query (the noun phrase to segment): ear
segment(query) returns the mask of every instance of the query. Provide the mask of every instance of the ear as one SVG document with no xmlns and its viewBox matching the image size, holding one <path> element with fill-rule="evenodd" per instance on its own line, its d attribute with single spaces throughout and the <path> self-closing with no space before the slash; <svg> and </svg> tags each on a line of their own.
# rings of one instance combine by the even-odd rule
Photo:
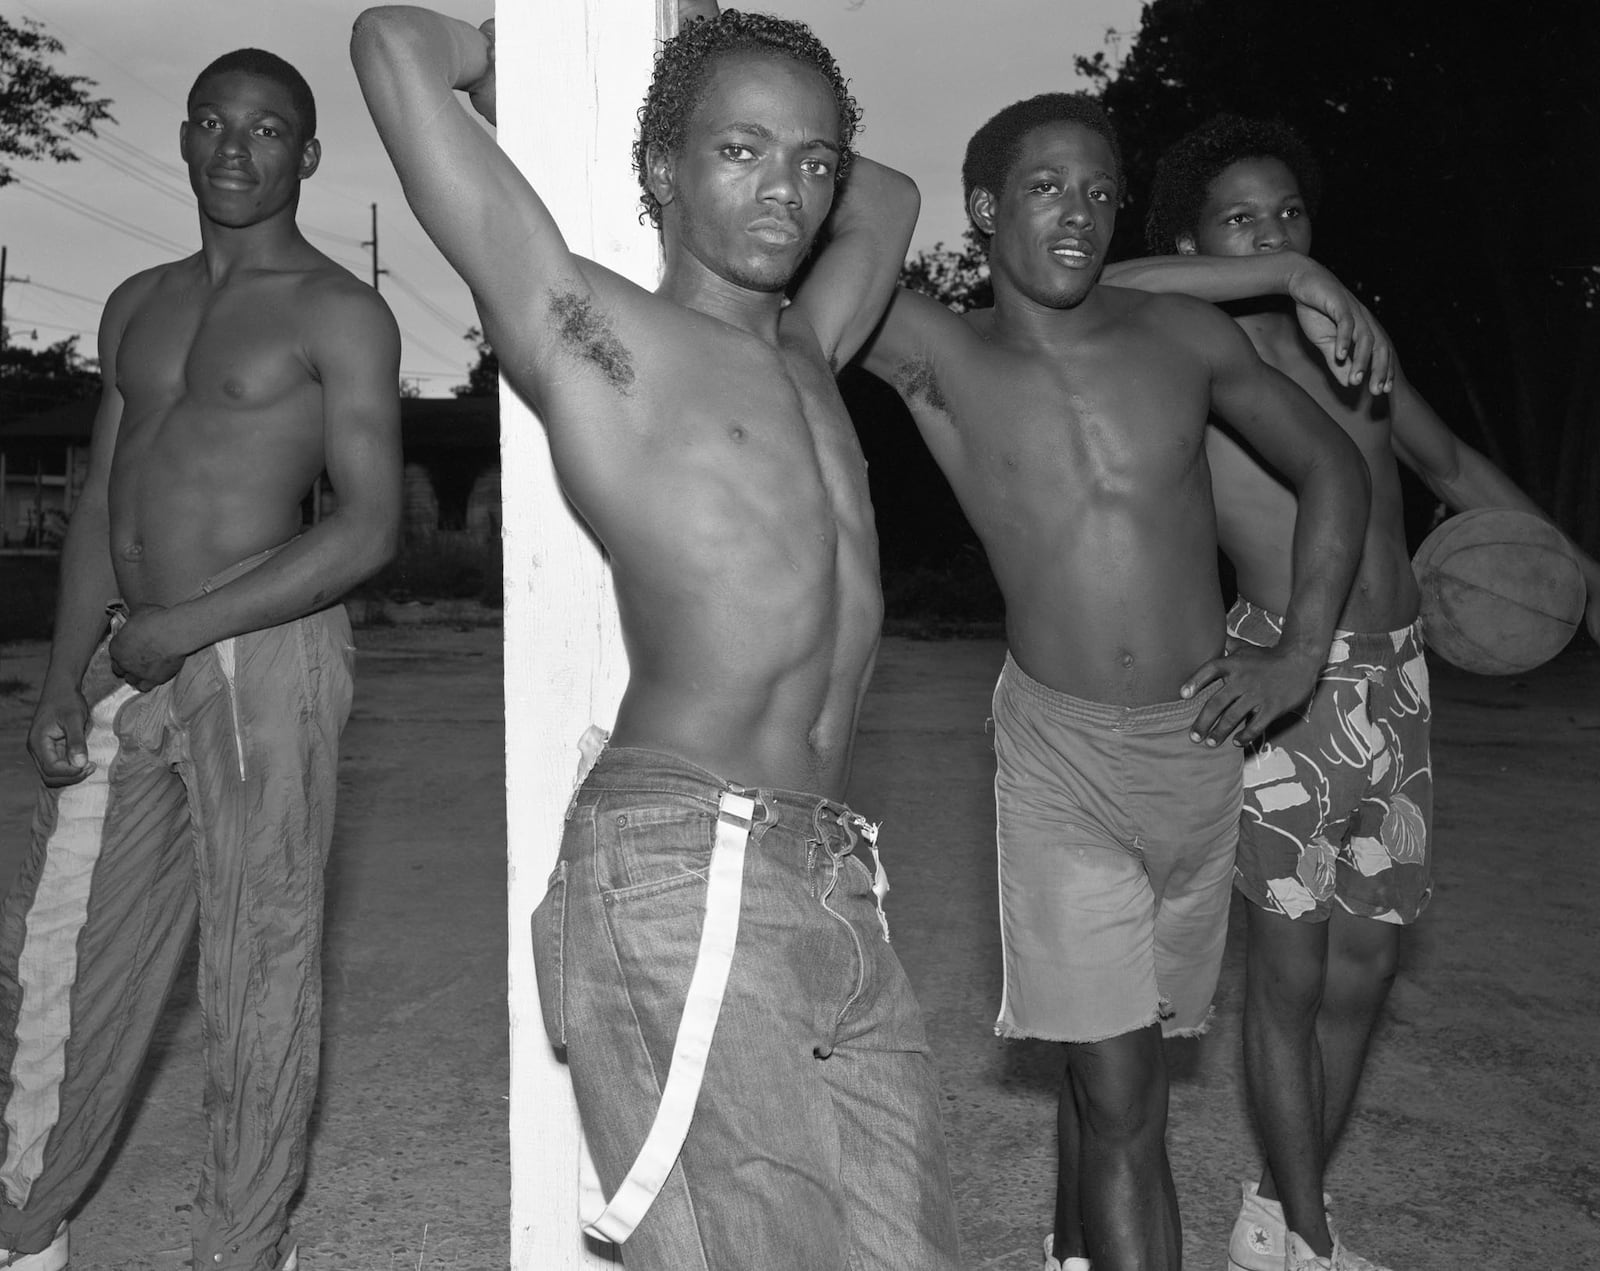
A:
<svg viewBox="0 0 1600 1271">
<path fill-rule="evenodd" d="M 183 120 L 180 124 L 179 140 L 180 144 L 180 156 L 186 164 L 189 160 L 188 149 L 189 125 L 188 120 Z"/>
<path fill-rule="evenodd" d="M 646 151 L 646 176 L 648 188 L 659 204 L 664 207 L 670 204 L 675 198 L 675 176 L 673 156 L 659 145 L 653 144 Z"/>
<path fill-rule="evenodd" d="M 1176 236 L 1176 246 L 1179 254 L 1188 255 L 1198 254 L 1198 249 L 1196 241 L 1192 233 L 1186 232 Z"/>
<path fill-rule="evenodd" d="M 300 180 L 305 180 L 312 176 L 319 166 L 321 153 L 320 141 L 314 138 L 305 143 L 301 152 L 298 168 L 298 176 Z"/>
<path fill-rule="evenodd" d="M 974 224 L 986 235 L 992 236 L 995 230 L 996 200 L 993 194 L 984 187 L 978 186 L 973 189 L 967 200 L 967 210 Z"/>
</svg>

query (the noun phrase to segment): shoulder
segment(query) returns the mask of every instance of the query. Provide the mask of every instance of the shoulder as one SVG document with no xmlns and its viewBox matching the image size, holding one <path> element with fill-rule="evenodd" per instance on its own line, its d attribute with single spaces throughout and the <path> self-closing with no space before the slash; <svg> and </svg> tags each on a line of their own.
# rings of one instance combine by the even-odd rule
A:
<svg viewBox="0 0 1600 1271">
<path fill-rule="evenodd" d="M 375 289 L 341 266 L 329 261 L 305 271 L 295 282 L 296 304 L 314 344 L 333 343 L 339 346 L 362 345 L 376 356 L 392 344 L 398 349 L 399 330 L 389 306 Z"/>
<path fill-rule="evenodd" d="M 103 313 L 103 321 L 116 319 L 124 323 L 159 292 L 165 283 L 179 280 L 184 274 L 194 271 L 198 257 L 191 256 L 179 260 L 166 262 L 133 274 L 116 287 L 108 297 Z"/>
<path fill-rule="evenodd" d="M 198 255 L 175 261 L 167 262 L 139 272 L 127 278 L 112 291 L 101 312 L 97 335 L 97 347 L 104 374 L 110 374 L 125 335 L 141 323 L 158 326 L 163 322 L 159 298 L 166 282 L 179 280 L 183 274 L 196 270 Z"/>
<path fill-rule="evenodd" d="M 1106 290 L 1109 299 L 1121 307 L 1126 320 L 1139 325 L 1164 343 L 1192 354 L 1214 365 L 1239 360 L 1256 361 L 1255 349 L 1249 338 L 1234 319 L 1213 303 L 1181 293 L 1148 293 L 1109 285 Z"/>
</svg>

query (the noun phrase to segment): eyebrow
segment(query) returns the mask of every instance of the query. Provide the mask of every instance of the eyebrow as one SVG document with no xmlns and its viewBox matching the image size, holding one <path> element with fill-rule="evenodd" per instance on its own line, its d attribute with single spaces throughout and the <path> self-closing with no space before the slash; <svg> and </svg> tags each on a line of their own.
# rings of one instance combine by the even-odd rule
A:
<svg viewBox="0 0 1600 1271">
<path fill-rule="evenodd" d="M 264 109 L 257 109 L 247 112 L 247 117 L 254 119 L 270 118 L 286 123 L 292 122 L 292 116 L 269 108 Z M 207 100 L 197 100 L 189 109 L 189 113 L 193 114 L 208 109 L 221 114 L 223 108 L 221 104 Z"/>
<path fill-rule="evenodd" d="M 757 137 L 770 141 L 777 139 L 777 134 L 764 125 L 754 122 L 734 121 L 713 130 L 718 133 L 738 133 Z M 841 148 L 838 144 L 823 138 L 815 138 L 804 143 L 805 147 L 811 149 L 825 149 L 837 155 L 841 153 Z"/>
</svg>

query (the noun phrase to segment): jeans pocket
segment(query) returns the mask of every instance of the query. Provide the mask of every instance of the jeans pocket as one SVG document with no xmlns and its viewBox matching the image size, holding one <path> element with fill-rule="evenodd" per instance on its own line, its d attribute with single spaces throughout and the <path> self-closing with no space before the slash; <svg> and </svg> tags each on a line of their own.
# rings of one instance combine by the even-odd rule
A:
<svg viewBox="0 0 1600 1271">
<path fill-rule="evenodd" d="M 564 1002 L 564 951 L 568 861 L 563 859 L 558 861 L 544 898 L 536 908 L 531 919 L 531 934 L 537 986 L 544 1024 L 552 1045 L 566 1046 Z"/>
</svg>

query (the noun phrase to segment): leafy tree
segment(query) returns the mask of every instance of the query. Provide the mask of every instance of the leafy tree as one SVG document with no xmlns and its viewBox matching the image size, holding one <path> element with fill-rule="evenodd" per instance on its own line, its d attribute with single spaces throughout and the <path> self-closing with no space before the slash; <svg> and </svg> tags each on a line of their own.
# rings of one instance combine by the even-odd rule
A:
<svg viewBox="0 0 1600 1271">
<path fill-rule="evenodd" d="M 114 120 L 109 111 L 109 99 L 91 97 L 88 91 L 96 82 L 85 77 L 62 75 L 51 68 L 48 59 L 65 51 L 61 42 L 48 34 L 41 23 L 23 17 L 19 26 L 0 16 L 0 188 L 16 179 L 3 156 L 24 160 L 76 161 L 78 157 L 65 140 L 72 134 L 96 135 L 95 124 Z"/>
<path fill-rule="evenodd" d="M 42 350 L 6 344 L 0 351 L 0 419 L 9 420 L 47 411 L 58 405 L 95 395 L 101 389 L 97 363 L 82 356 L 76 348 L 78 336 L 74 335 Z"/>
<path fill-rule="evenodd" d="M 1600 544 L 1600 322 L 1595 270 L 1600 264 L 1600 190 L 1592 160 L 1600 151 L 1600 111 L 1595 107 L 1594 68 L 1600 60 L 1600 7 L 1587 0 L 1553 0 L 1521 11 L 1498 5 L 1431 6 L 1364 0 L 1286 10 L 1269 0 L 1151 0 L 1127 60 L 1114 73 L 1102 55 L 1078 59 L 1119 128 L 1126 158 L 1127 194 L 1113 251 L 1118 257 L 1143 254 L 1142 223 L 1155 162 L 1171 142 L 1220 111 L 1285 120 L 1304 134 L 1324 164 L 1326 193 L 1316 223 L 1315 252 L 1369 302 L 1395 337 L 1408 376 L 1458 432 L 1526 486 L 1591 550 Z"/>
<path fill-rule="evenodd" d="M 989 276 L 986 249 L 969 227 L 964 236 L 965 244 L 960 250 L 948 248 L 940 241 L 933 248 L 919 251 L 906 262 L 900 274 L 900 285 L 930 296 L 959 313 L 993 306 L 993 292 Z"/>
<path fill-rule="evenodd" d="M 499 368 L 498 358 L 480 328 L 473 325 L 463 337 L 476 348 L 477 360 L 469 370 L 468 384 L 453 386 L 451 392 L 458 397 L 494 396 L 498 394 Z"/>
</svg>

